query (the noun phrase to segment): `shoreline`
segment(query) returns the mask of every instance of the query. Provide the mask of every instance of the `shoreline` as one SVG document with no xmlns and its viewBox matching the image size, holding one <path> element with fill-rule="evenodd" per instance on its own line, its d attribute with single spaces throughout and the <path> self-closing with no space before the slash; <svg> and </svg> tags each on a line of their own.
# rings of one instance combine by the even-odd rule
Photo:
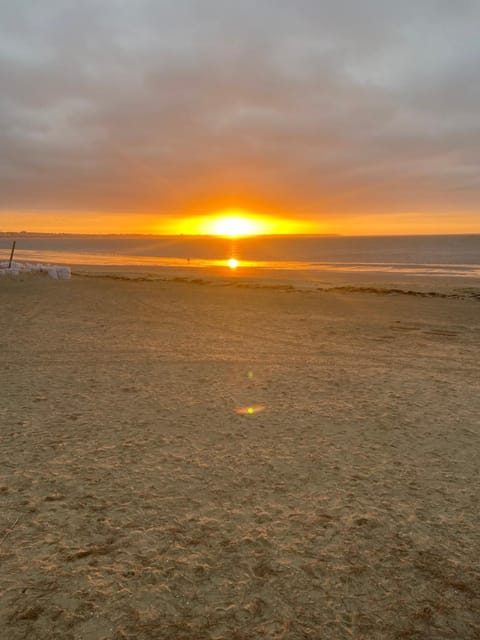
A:
<svg viewBox="0 0 480 640">
<path fill-rule="evenodd" d="M 143 282 L 173 282 L 222 287 L 251 288 L 265 289 L 272 288 L 309 292 L 341 292 L 416 295 L 426 297 L 468 298 L 480 299 L 480 277 L 466 276 L 409 274 L 387 271 L 371 271 L 328 269 L 275 269 L 240 266 L 232 269 L 225 265 L 219 266 L 206 265 L 202 267 L 190 266 L 127 265 L 81 264 L 69 264 L 67 267 L 74 278 L 98 278 Z M 6 276 L 20 279 L 33 276 L 44 277 L 52 263 L 39 263 L 32 265 L 32 271 L 21 271 L 17 274 L 8 274 L 8 270 L 4 270 L 3 280 Z M 62 269 L 67 263 L 61 263 L 56 269 Z"/>
<path fill-rule="evenodd" d="M 147 267 L 135 265 L 114 266 L 110 265 L 72 265 L 72 276 L 134 280 L 187 282 L 206 285 L 261 288 L 276 287 L 286 287 L 301 291 L 327 291 L 336 289 L 366 291 L 385 293 L 407 293 L 423 295 L 436 294 L 454 297 L 458 296 L 475 297 L 480 296 L 480 277 L 472 276 L 430 275 L 416 275 L 382 271 L 343 271 L 336 269 L 311 270 L 307 269 L 298 270 L 239 267 L 233 270 L 225 266 L 215 267 L 207 266 L 202 268 L 190 267 Z"/>
</svg>

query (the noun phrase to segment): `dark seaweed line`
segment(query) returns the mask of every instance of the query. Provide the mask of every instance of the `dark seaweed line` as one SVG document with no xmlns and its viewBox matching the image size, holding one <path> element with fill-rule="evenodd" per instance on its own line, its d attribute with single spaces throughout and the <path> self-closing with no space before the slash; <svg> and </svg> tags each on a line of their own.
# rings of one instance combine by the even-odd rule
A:
<svg viewBox="0 0 480 640">
<path fill-rule="evenodd" d="M 427 298 L 462 299 L 471 299 L 480 300 L 480 291 L 445 293 L 437 291 L 421 291 L 409 289 L 368 287 L 359 287 L 350 285 L 327 287 L 317 287 L 313 289 L 296 288 L 294 284 L 281 283 L 277 284 L 239 281 L 218 282 L 201 278 L 183 277 L 178 276 L 171 278 L 153 275 L 147 277 L 134 274 L 129 275 L 108 273 L 104 274 L 98 273 L 72 272 L 72 275 L 79 277 L 102 278 L 135 282 L 172 282 L 190 284 L 232 286 L 240 288 L 263 289 L 274 289 L 286 291 L 298 291 L 302 292 L 315 291 L 325 292 L 366 293 L 381 295 L 406 295 Z"/>
<path fill-rule="evenodd" d="M 318 287 L 317 290 L 324 292 L 337 292 L 360 293 L 371 293 L 385 295 L 390 295 L 394 294 L 415 296 L 427 298 L 432 297 L 440 298 L 459 299 L 473 298 L 474 299 L 480 300 L 480 292 L 458 293 L 445 293 L 433 291 L 423 292 L 424 291 L 409 290 L 394 288 L 357 287 L 353 286 L 339 286 L 335 287 Z"/>
</svg>

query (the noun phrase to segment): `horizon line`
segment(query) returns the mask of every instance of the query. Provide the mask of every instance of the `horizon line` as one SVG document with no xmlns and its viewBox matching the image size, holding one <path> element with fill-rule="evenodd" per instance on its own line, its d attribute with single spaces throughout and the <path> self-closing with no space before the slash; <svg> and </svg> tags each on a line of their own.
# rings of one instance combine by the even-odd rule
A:
<svg viewBox="0 0 480 640">
<path fill-rule="evenodd" d="M 33 231 L 4 231 L 0 230 L 0 237 L 29 236 L 75 236 L 104 237 L 144 237 L 202 239 L 217 239 L 234 241 L 255 238 L 291 238 L 295 237 L 304 238 L 329 238 L 340 237 L 344 238 L 363 237 L 427 237 L 450 236 L 471 236 L 480 235 L 480 231 L 476 232 L 440 233 L 391 233 L 369 234 L 313 233 L 286 233 L 264 234 L 248 234 L 236 236 L 232 236 L 211 234 L 186 234 L 182 233 L 172 234 L 144 233 L 102 233 L 80 232 L 55 232 Z"/>
</svg>

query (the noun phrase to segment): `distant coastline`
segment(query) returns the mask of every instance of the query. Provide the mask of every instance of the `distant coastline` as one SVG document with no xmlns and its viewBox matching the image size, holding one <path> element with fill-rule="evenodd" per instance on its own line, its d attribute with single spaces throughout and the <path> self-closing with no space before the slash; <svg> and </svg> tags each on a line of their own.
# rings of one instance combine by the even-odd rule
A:
<svg viewBox="0 0 480 640">
<path fill-rule="evenodd" d="M 374 234 L 354 235 L 334 233 L 323 234 L 319 233 L 315 234 L 267 234 L 249 235 L 233 237 L 203 234 L 155 234 L 133 233 L 81 233 L 47 232 L 25 231 L 0 231 L 0 238 L 14 238 L 18 237 L 37 238 L 62 237 L 68 238 L 72 237 L 77 238 L 166 238 L 237 240 L 239 241 L 248 239 L 271 238 L 385 238 L 434 237 L 432 238 L 449 237 L 461 237 L 480 236 L 480 231 L 467 233 L 441 233 L 437 234 L 431 233 Z"/>
<path fill-rule="evenodd" d="M 92 233 L 56 233 L 52 232 L 0 231 L 0 237 L 60 237 L 91 238 L 173 238 L 177 239 L 181 238 L 188 239 L 215 239 L 240 240 L 250 238 L 280 238 L 284 237 L 293 238 L 309 238 L 348 237 L 341 234 L 267 234 L 249 235 L 234 237 L 216 235 L 210 234 L 151 234 L 129 233 L 104 233 L 100 234 Z"/>
</svg>

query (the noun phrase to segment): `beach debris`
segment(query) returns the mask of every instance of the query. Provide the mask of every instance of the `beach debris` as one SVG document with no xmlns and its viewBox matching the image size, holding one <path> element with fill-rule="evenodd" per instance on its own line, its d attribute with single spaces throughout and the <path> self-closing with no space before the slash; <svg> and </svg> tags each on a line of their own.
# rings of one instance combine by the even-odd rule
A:
<svg viewBox="0 0 480 640">
<path fill-rule="evenodd" d="M 12 275 L 16 276 L 20 274 L 38 272 L 46 273 L 50 278 L 60 280 L 69 280 L 71 277 L 71 271 L 70 267 L 39 263 L 25 263 L 5 261 L 6 262 L 0 262 L 0 275 Z"/>
</svg>

